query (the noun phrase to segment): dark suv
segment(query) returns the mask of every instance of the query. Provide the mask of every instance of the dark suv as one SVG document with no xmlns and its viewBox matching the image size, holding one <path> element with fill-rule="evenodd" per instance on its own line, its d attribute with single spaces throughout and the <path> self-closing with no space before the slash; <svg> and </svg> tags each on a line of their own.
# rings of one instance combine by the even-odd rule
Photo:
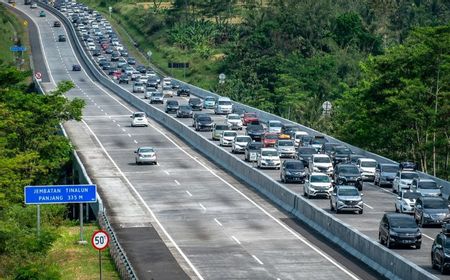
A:
<svg viewBox="0 0 450 280">
<path fill-rule="evenodd" d="M 416 199 L 414 215 L 416 221 L 420 227 L 429 224 L 442 224 L 445 219 L 449 213 L 448 201 L 441 197 L 421 196 Z"/>
<path fill-rule="evenodd" d="M 362 181 L 361 175 L 358 168 L 355 165 L 351 164 L 339 164 L 335 167 L 334 172 L 334 180 L 336 184 L 341 185 L 353 185 L 357 187 L 360 192 L 362 189 L 363 182 Z"/>
<path fill-rule="evenodd" d="M 375 170 L 374 180 L 374 184 L 380 186 L 380 187 L 386 185 L 393 187 L 392 186 L 394 178 L 399 168 L 397 164 L 390 164 L 378 163 Z"/>
<path fill-rule="evenodd" d="M 305 171 L 305 167 L 302 161 L 296 160 L 285 160 L 282 164 L 281 168 L 280 177 L 281 181 L 284 183 L 294 182 L 298 182 L 301 184 L 305 183 L 305 179 L 307 175 Z"/>
<path fill-rule="evenodd" d="M 213 123 L 214 125 L 212 118 L 208 115 L 199 115 L 196 119 L 195 117 L 194 124 L 195 130 L 198 131 L 204 130 L 211 131 L 213 130 Z"/>
<path fill-rule="evenodd" d="M 450 224 L 444 224 L 442 228 L 442 232 L 438 233 L 433 243 L 431 251 L 431 263 L 433 269 L 440 269 L 441 273 L 445 274 L 449 271 L 450 267 Z"/>
<path fill-rule="evenodd" d="M 203 105 L 201 100 L 200 98 L 192 97 L 191 97 L 188 102 L 189 105 L 191 106 L 192 110 L 197 110 L 202 111 L 202 109 Z"/>
<path fill-rule="evenodd" d="M 414 218 L 408 214 L 392 213 L 385 213 L 380 223 L 379 228 L 379 240 L 381 244 L 385 244 L 389 249 L 396 245 L 402 245 L 415 246 L 416 249 L 420 249 L 422 241 L 422 235 L 419 228 L 415 222 Z"/>
<path fill-rule="evenodd" d="M 346 163 L 349 162 L 352 152 L 348 147 L 341 145 L 337 146 L 332 147 L 332 151 L 330 157 L 332 158 L 334 166 L 335 165 L 342 163 Z"/>
<path fill-rule="evenodd" d="M 176 112 L 179 108 L 179 104 L 177 100 L 167 100 L 166 103 L 165 108 L 165 112 L 167 113 Z"/>
</svg>

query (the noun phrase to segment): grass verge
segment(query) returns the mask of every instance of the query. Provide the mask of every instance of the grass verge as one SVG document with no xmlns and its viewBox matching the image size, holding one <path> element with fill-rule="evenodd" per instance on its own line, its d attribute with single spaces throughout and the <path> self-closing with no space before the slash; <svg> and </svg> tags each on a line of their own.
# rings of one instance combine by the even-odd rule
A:
<svg viewBox="0 0 450 280">
<path fill-rule="evenodd" d="M 24 62 L 21 67 L 22 70 L 30 70 L 30 55 L 31 51 L 29 41 L 28 33 L 26 25 L 24 25 L 24 19 L 9 10 L 0 3 L 0 32 L 2 39 L 0 42 L 0 59 L 7 63 L 16 63 L 15 53 L 10 51 L 10 47 L 14 45 L 16 38 L 20 38 L 22 45 L 26 47 L 27 51 L 23 55 Z"/>
<path fill-rule="evenodd" d="M 100 228 L 92 223 L 84 226 L 85 239 L 89 242 L 85 245 L 80 245 L 77 243 L 80 238 L 79 233 L 79 226 L 60 226 L 59 231 L 60 237 L 54 242 L 53 246 L 48 255 L 49 260 L 58 266 L 63 279 L 71 280 L 75 279 L 78 280 L 99 279 L 99 253 L 91 246 L 90 239 L 94 231 Z M 120 279 L 109 253 L 109 250 L 106 250 L 101 253 L 102 261 L 102 279 Z"/>
</svg>

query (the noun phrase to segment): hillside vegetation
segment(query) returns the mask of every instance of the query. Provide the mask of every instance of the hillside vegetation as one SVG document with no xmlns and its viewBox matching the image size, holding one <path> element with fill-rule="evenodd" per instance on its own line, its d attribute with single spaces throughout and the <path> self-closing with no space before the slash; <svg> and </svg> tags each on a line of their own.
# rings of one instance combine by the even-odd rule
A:
<svg viewBox="0 0 450 280">
<path fill-rule="evenodd" d="M 398 160 L 410 159 L 420 163 L 422 170 L 449 179 L 450 144 L 449 95 L 449 43 L 450 2 L 445 0 L 198 0 L 153 1 L 149 2 L 100 0 L 83 0 L 88 4 L 105 12 L 108 6 L 113 6 L 113 18 L 130 34 L 143 52 L 153 51 L 152 61 L 168 73 L 192 83 L 231 97 L 235 100 L 266 110 L 336 136 L 345 141 Z M 167 62 L 190 62 L 191 67 L 186 72 L 167 69 Z M 327 99 L 334 105 L 331 115 L 323 116 L 321 105 Z M 225 84 L 219 86 L 217 76 L 223 72 L 228 76 Z"/>
</svg>

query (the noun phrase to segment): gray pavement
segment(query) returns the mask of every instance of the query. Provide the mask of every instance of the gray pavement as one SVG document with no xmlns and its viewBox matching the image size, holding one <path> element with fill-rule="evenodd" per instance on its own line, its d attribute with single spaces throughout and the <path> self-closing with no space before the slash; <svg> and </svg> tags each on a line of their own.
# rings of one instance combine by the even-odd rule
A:
<svg viewBox="0 0 450 280">
<path fill-rule="evenodd" d="M 154 228 L 182 269 L 190 278 L 205 279 L 301 279 L 305 278 L 328 279 L 367 279 L 372 276 L 366 271 L 359 271 L 356 276 L 352 269 L 359 264 L 350 261 L 346 267 L 340 263 L 338 254 L 335 259 L 308 241 L 308 236 L 299 234 L 281 221 L 292 218 L 282 212 L 227 174 L 210 163 L 196 151 L 175 137 L 162 127 L 150 120 L 151 126 L 147 128 L 131 128 L 129 116 L 133 109 L 91 80 L 84 71 L 71 73 L 71 65 L 78 62 L 69 42 L 61 43 L 55 41 L 58 34 L 65 33 L 64 29 L 55 31 L 51 26 L 54 17 L 48 14 L 47 18 L 37 18 L 38 11 L 31 11 L 19 4 L 18 8 L 31 15 L 37 22 L 51 74 L 55 82 L 70 79 L 78 86 L 69 92 L 69 98 L 80 97 L 87 101 L 83 123 L 68 122 L 64 125 L 93 180 L 98 186 L 111 214 L 112 224 L 127 247 L 130 258 L 138 261 L 133 264 L 141 272 L 168 270 L 178 266 L 169 260 L 167 266 L 147 261 L 155 258 L 154 252 L 161 250 L 161 242 L 144 251 L 148 254 L 131 256 L 139 246 L 139 240 L 156 240 L 156 235 L 145 228 Z M 152 145 L 158 150 L 159 162 L 156 166 L 135 166 L 133 151 L 137 146 Z M 141 279 L 150 279 L 148 274 L 143 274 Z M 150 265 L 150 269 L 140 267 Z M 136 243 L 127 243 L 134 239 Z"/>
</svg>

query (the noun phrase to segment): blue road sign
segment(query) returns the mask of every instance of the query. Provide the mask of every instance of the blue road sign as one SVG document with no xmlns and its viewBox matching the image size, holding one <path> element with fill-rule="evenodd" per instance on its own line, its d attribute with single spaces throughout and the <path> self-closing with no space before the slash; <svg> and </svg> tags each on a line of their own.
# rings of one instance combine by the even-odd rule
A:
<svg viewBox="0 0 450 280">
<path fill-rule="evenodd" d="M 56 185 L 54 186 L 26 186 L 24 189 L 25 200 L 25 204 L 50 204 L 73 203 L 92 203 L 97 201 L 96 192 L 96 185 Z"/>
<path fill-rule="evenodd" d="M 10 46 L 10 51 L 15 52 L 21 52 L 26 51 L 26 47 L 22 46 L 19 46 L 15 45 L 11 47 Z"/>
</svg>

